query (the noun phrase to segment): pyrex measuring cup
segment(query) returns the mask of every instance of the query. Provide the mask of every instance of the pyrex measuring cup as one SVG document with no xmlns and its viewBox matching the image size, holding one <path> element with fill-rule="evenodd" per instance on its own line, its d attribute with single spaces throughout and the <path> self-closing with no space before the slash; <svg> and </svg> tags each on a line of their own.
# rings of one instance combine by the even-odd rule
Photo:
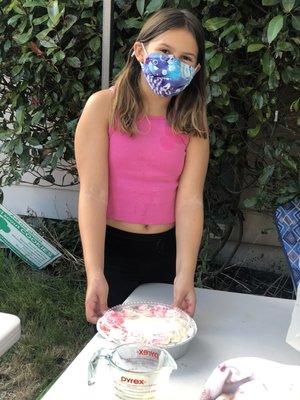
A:
<svg viewBox="0 0 300 400">
<path fill-rule="evenodd" d="M 95 353 L 89 363 L 88 376 L 88 384 L 91 385 L 95 383 L 96 369 L 100 358 L 105 359 L 109 364 L 112 376 L 112 380 L 114 399 L 129 400 L 160 400 L 164 394 L 168 384 L 170 375 L 173 369 L 177 369 L 177 364 L 166 350 L 159 348 L 146 346 L 134 344 L 123 344 L 111 350 L 101 349 Z"/>
</svg>

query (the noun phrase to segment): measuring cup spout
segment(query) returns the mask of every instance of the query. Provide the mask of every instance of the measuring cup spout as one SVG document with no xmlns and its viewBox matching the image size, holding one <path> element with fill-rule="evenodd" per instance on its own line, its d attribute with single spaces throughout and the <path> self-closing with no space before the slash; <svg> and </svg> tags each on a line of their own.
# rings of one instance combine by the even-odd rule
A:
<svg viewBox="0 0 300 400">
<path fill-rule="evenodd" d="M 170 354 L 169 352 L 164 349 L 163 349 L 160 355 L 158 365 L 157 370 L 167 369 L 170 370 L 170 374 L 172 371 L 177 369 L 177 365 L 174 359 Z"/>
<path fill-rule="evenodd" d="M 172 372 L 172 370 L 176 370 L 177 368 L 177 364 L 172 356 L 168 353 L 167 361 L 166 363 L 166 367 L 169 368 Z"/>
</svg>

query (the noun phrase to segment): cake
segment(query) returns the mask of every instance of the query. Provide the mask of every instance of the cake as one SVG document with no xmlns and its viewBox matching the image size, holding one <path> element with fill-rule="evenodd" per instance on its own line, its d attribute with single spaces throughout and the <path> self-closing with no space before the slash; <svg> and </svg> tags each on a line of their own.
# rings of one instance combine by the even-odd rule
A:
<svg viewBox="0 0 300 400">
<path fill-rule="evenodd" d="M 98 332 L 104 337 L 113 342 L 118 343 L 128 343 L 137 342 L 152 346 L 165 347 L 172 346 L 185 341 L 195 333 L 195 326 L 192 319 L 184 312 L 178 308 L 169 305 L 157 303 L 136 303 L 134 304 L 127 304 L 114 307 L 110 309 L 98 320 L 97 325 Z"/>
</svg>

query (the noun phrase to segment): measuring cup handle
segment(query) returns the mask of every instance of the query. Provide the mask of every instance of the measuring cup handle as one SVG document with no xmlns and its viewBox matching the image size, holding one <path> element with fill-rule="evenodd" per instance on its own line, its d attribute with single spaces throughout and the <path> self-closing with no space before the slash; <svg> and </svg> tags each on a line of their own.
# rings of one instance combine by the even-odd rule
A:
<svg viewBox="0 0 300 400">
<path fill-rule="evenodd" d="M 101 358 L 105 358 L 106 360 L 109 358 L 109 354 L 103 354 L 103 351 L 106 350 L 102 348 L 93 354 L 93 356 L 89 362 L 88 367 L 88 385 L 93 385 L 95 382 L 96 371 L 99 359 Z"/>
</svg>

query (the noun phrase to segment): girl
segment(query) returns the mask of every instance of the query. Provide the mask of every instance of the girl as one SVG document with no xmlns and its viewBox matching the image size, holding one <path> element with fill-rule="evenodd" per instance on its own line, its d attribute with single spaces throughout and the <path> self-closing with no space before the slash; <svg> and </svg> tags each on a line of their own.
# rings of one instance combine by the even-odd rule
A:
<svg viewBox="0 0 300 400">
<path fill-rule="evenodd" d="M 167 8 L 159 11 L 146 21 L 129 53 L 125 68 L 115 77 L 113 87 L 93 93 L 87 101 L 77 126 L 75 137 L 75 153 L 80 181 L 78 212 L 79 226 L 87 275 L 86 316 L 89 322 L 94 323 L 110 307 L 123 302 L 136 287 L 143 283 L 153 282 L 174 283 L 174 304 L 193 316 L 196 303 L 194 287 L 194 276 L 203 228 L 203 192 L 209 157 L 208 129 L 206 115 L 204 52 L 204 36 L 202 28 L 196 17 L 190 11 Z"/>
</svg>

